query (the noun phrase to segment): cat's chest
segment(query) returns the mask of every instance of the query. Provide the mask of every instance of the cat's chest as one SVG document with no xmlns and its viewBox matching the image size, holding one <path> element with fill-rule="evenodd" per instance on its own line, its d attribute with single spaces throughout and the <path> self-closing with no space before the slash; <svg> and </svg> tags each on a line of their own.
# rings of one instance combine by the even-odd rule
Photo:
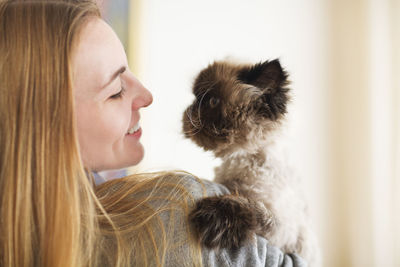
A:
<svg viewBox="0 0 400 267">
<path fill-rule="evenodd" d="M 278 183 L 283 182 L 286 178 L 285 167 L 278 162 L 270 158 L 268 158 L 261 160 L 257 158 L 247 157 L 249 158 L 241 157 L 235 158 L 230 158 L 224 161 L 221 166 L 216 168 L 215 171 L 216 176 L 215 179 L 216 181 L 220 181 L 234 178 L 242 181 L 242 182 L 255 185 L 256 184 L 261 184 L 265 185 Z"/>
</svg>

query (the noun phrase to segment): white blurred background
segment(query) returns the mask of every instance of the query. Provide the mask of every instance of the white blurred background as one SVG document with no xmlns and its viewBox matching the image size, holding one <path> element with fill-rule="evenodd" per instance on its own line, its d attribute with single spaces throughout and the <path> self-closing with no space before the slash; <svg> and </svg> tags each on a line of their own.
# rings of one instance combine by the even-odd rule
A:
<svg viewBox="0 0 400 267">
<path fill-rule="evenodd" d="M 203 178 L 213 179 L 213 168 L 220 162 L 184 138 L 181 132 L 181 120 L 184 109 L 192 101 L 191 86 L 194 78 L 199 71 L 213 61 L 230 57 L 254 63 L 269 59 L 280 58 L 282 64 L 290 74 L 293 101 L 290 107 L 287 129 L 281 138 L 289 161 L 302 178 L 311 213 L 324 255 L 324 266 L 333 267 L 400 266 L 400 52 L 400 0 L 246 0 L 135 0 L 130 2 L 129 44 L 127 48 L 131 67 L 136 75 L 154 95 L 153 105 L 142 112 L 143 141 L 146 151 L 145 160 L 133 171 L 146 171 L 172 169 L 183 169 Z"/>
</svg>

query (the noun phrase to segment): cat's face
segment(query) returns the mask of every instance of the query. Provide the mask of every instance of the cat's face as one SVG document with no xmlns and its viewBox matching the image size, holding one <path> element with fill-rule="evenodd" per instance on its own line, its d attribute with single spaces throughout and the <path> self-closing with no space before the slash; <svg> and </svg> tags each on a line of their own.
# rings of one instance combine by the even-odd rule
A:
<svg viewBox="0 0 400 267">
<path fill-rule="evenodd" d="M 287 86 L 288 84 L 286 72 L 282 69 L 278 60 L 261 63 L 254 65 L 240 65 L 224 62 L 216 62 L 201 71 L 195 80 L 193 87 L 195 98 L 194 102 L 185 110 L 183 117 L 183 130 L 186 137 L 191 139 L 206 150 L 212 150 L 216 156 L 223 156 L 238 149 L 247 147 L 251 143 L 266 138 L 267 133 L 271 131 L 283 118 L 287 110 L 286 106 L 289 99 Z"/>
</svg>

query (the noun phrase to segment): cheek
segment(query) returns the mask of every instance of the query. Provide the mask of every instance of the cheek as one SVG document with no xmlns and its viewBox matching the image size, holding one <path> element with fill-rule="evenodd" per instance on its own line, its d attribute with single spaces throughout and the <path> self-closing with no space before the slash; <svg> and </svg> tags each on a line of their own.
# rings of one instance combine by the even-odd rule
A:
<svg viewBox="0 0 400 267">
<path fill-rule="evenodd" d="M 113 145 L 124 138 L 130 120 L 128 112 L 124 110 L 123 106 L 113 105 L 115 106 L 101 108 L 96 106 L 82 110 L 78 116 L 77 120 L 78 122 L 78 128 L 79 140 L 84 153 L 88 154 L 89 157 L 93 157 L 98 153 L 108 153 Z"/>
<path fill-rule="evenodd" d="M 127 131 L 129 124 L 130 119 L 127 112 L 120 106 L 118 106 L 112 109 L 103 110 L 101 116 L 97 117 L 95 129 L 94 131 L 97 137 L 96 139 L 101 143 L 97 145 L 113 145 L 124 137 Z"/>
</svg>

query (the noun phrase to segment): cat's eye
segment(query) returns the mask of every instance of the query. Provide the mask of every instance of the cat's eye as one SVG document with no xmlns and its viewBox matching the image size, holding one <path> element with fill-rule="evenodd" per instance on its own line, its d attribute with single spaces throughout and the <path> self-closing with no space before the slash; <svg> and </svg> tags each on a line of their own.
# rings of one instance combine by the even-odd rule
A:
<svg viewBox="0 0 400 267">
<path fill-rule="evenodd" d="M 219 99 L 214 97 L 211 97 L 209 100 L 209 104 L 211 108 L 212 108 L 216 107 L 219 103 Z"/>
</svg>

